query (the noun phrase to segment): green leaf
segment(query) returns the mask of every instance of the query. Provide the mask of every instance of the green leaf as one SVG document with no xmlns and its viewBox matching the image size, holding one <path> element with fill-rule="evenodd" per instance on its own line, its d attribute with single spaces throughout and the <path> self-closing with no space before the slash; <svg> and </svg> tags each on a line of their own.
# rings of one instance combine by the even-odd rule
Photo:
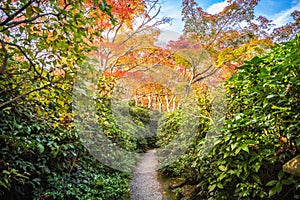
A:
<svg viewBox="0 0 300 200">
<path fill-rule="evenodd" d="M 273 106 L 270 108 L 275 109 L 276 109 L 284 111 L 286 111 L 290 109 L 289 107 L 279 107 L 275 105 L 271 105 Z"/>
<path fill-rule="evenodd" d="M 44 151 L 44 147 L 40 142 L 39 144 L 38 142 L 37 147 L 39 151 L 39 153 L 43 153 Z"/>
<path fill-rule="evenodd" d="M 231 150 L 234 150 L 238 145 L 238 143 L 235 143 L 231 144 Z"/>
<path fill-rule="evenodd" d="M 260 184 L 262 184 L 260 177 L 256 174 L 252 174 L 252 179 L 253 177 L 254 181 Z"/>
<path fill-rule="evenodd" d="M 251 163 L 255 160 L 257 159 L 257 155 L 253 156 L 252 155 L 249 161 L 249 163 Z"/>
<path fill-rule="evenodd" d="M 271 197 L 275 195 L 276 193 L 276 192 L 275 188 L 271 188 L 269 191 L 269 197 Z"/>
<path fill-rule="evenodd" d="M 236 155 L 240 152 L 241 148 L 242 147 L 237 148 L 235 151 L 235 155 Z"/>
<path fill-rule="evenodd" d="M 219 182 L 220 181 L 226 177 L 228 175 L 226 173 L 222 173 L 218 178 Z"/>
<path fill-rule="evenodd" d="M 223 189 L 224 188 L 222 184 L 220 183 L 218 183 L 217 186 L 218 188 Z"/>
<path fill-rule="evenodd" d="M 270 99 L 276 97 L 278 95 L 270 94 L 272 95 L 269 95 L 265 98 Z"/>
<path fill-rule="evenodd" d="M 249 149 L 247 144 L 243 144 L 241 147 L 241 149 L 248 153 L 249 153 Z"/>
<path fill-rule="evenodd" d="M 33 15 L 33 8 L 30 6 L 26 8 L 26 12 L 25 16 L 30 17 Z"/>
<path fill-rule="evenodd" d="M 2 181 L 0 181 L 0 186 L 2 186 L 7 189 L 11 188 L 10 187 L 10 184 L 8 183 L 6 183 Z M 5 180 L 7 180 L 6 178 Z"/>
<path fill-rule="evenodd" d="M 289 185 L 295 182 L 294 181 L 293 179 L 286 179 L 281 181 L 283 185 Z"/>
<path fill-rule="evenodd" d="M 278 174 L 278 179 L 281 180 L 284 175 L 284 173 L 282 169 Z"/>
<path fill-rule="evenodd" d="M 218 185 L 214 184 L 213 185 L 209 185 L 208 188 L 209 191 L 207 192 L 212 192 L 216 187 Z"/>
<path fill-rule="evenodd" d="M 259 141 L 251 140 L 247 140 L 247 144 L 259 144 Z"/>
<path fill-rule="evenodd" d="M 277 193 L 280 193 L 282 190 L 282 184 L 278 181 L 275 186 L 276 187 L 271 188 L 269 191 L 269 197 L 273 196 Z"/>
<path fill-rule="evenodd" d="M 273 180 L 269 181 L 266 185 L 267 186 L 271 186 L 275 185 L 278 181 L 279 180 Z"/>
<path fill-rule="evenodd" d="M 262 59 L 257 56 L 255 56 L 251 61 L 252 64 L 258 64 L 261 60 Z"/>
<path fill-rule="evenodd" d="M 227 171 L 227 167 L 226 167 L 223 165 L 219 166 L 218 168 L 223 172 Z"/>
</svg>

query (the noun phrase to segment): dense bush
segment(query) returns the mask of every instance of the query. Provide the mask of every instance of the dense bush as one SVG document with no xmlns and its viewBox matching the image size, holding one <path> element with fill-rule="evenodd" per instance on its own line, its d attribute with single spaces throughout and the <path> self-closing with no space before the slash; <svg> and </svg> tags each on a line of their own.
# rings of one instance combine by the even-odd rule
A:
<svg viewBox="0 0 300 200">
<path fill-rule="evenodd" d="M 116 171 L 106 167 L 90 155 L 81 142 L 72 120 L 71 105 L 72 100 L 70 94 L 72 90 L 71 80 L 73 80 L 72 76 L 66 76 L 65 82 L 58 87 L 35 91 L 17 101 L 11 103 L 0 110 L 0 142 L 1 146 L 0 171 L 0 199 L 7 199 L 121 199 L 128 198 L 130 175 Z M 147 142 L 144 138 L 138 139 L 137 135 L 146 131 L 144 124 L 148 123 L 147 110 L 142 108 L 125 107 L 121 109 L 130 109 L 135 110 L 130 114 L 136 119 L 127 124 L 124 120 L 123 124 L 131 128 L 122 127 L 117 124 L 109 105 L 109 99 L 98 99 L 96 102 L 98 111 L 103 111 L 98 115 L 99 119 L 100 125 L 104 127 L 108 137 L 129 151 L 135 151 L 139 150 L 144 151 L 147 147 Z M 6 83 L 0 86 L 2 92 L 0 98 L 4 102 L 20 95 L 18 90 L 9 90 L 16 86 L 13 84 L 7 85 L 5 76 L 0 83 Z M 102 79 L 103 84 L 110 84 L 109 79 Z M 146 147 L 140 147 L 142 139 Z M 103 92 L 101 86 L 98 90 Z M 61 77 L 53 77 L 57 79 Z M 107 89 L 106 92 L 111 91 Z"/>
<path fill-rule="evenodd" d="M 69 99 L 65 97 L 64 92 L 46 90 L 33 93 L 26 100 L 13 103 L 1 110 L 0 111 L 1 153 L 0 186 L 0 195 L 1 199 L 103 199 L 120 199 L 128 197 L 129 188 L 128 183 L 130 179 L 130 175 L 115 171 L 103 166 L 102 164 L 90 155 L 81 143 L 71 119 L 71 113 L 68 113 L 69 107 L 67 103 Z M 4 94 L 0 97 L 3 99 L 8 96 Z"/>
<path fill-rule="evenodd" d="M 234 75 L 227 83 L 228 104 L 227 114 L 222 136 L 218 139 L 218 143 L 207 156 L 200 160 L 200 147 L 203 142 L 203 137 L 197 138 L 196 145 L 191 147 L 192 151 L 181 157 L 177 162 L 184 163 L 180 165 L 174 164 L 165 169 L 177 175 L 188 177 L 183 171 L 189 166 L 193 166 L 195 170 L 189 170 L 197 180 L 191 184 L 196 186 L 192 198 L 199 199 L 300 199 L 300 178 L 283 172 L 282 165 L 300 152 L 300 117 L 299 113 L 300 107 L 300 34 L 294 40 L 278 45 L 270 52 L 263 56 L 256 57 L 239 68 L 239 72 Z M 167 135 L 166 139 L 177 133 L 176 126 L 181 123 L 179 118 L 177 123 L 171 126 L 173 131 L 167 130 L 161 135 Z M 175 113 L 170 119 L 164 122 L 165 126 L 171 125 L 170 122 L 178 118 Z M 202 137 L 207 129 L 203 129 Z"/>
<path fill-rule="evenodd" d="M 197 115 L 193 115 L 193 120 L 190 114 L 185 111 L 188 109 L 182 109 L 180 108 L 174 111 L 165 113 L 159 122 L 158 132 L 157 136 L 158 138 L 157 145 L 162 148 L 167 148 L 171 145 L 177 146 L 174 148 L 179 148 L 186 149 L 184 153 L 177 159 L 173 162 L 170 163 L 165 167 L 161 169 L 161 172 L 170 177 L 174 177 L 181 176 L 192 181 L 197 178 L 195 169 L 195 165 L 200 159 L 198 152 L 200 152 L 200 148 L 204 141 L 205 134 L 209 126 L 209 115 L 211 108 L 210 103 L 210 96 L 207 90 L 197 88 L 199 89 L 196 91 L 197 101 L 197 105 L 192 108 Z M 178 139 L 178 135 L 182 135 L 184 139 L 183 142 L 175 141 Z M 184 138 L 188 134 L 192 134 L 190 136 L 194 138 L 190 141 L 189 138 Z M 167 152 L 170 157 L 173 156 L 172 152 Z M 196 133 L 189 133 L 189 131 L 193 131 L 196 130 Z M 169 149 L 173 149 L 172 147 Z"/>
<path fill-rule="evenodd" d="M 201 175 L 199 186 L 200 195 L 204 198 L 216 199 L 262 199 L 266 198 L 277 199 L 298 199 L 300 193 L 299 188 L 300 178 L 295 177 L 282 171 L 282 165 L 294 156 L 300 152 L 300 117 L 299 113 L 300 107 L 300 55 L 299 51 L 300 43 L 300 34 L 294 40 L 276 46 L 271 52 L 264 56 L 254 58 L 238 69 L 241 71 L 234 75 L 228 82 L 228 114 L 224 129 L 224 134 L 219 143 L 209 155 L 197 166 Z"/>
</svg>

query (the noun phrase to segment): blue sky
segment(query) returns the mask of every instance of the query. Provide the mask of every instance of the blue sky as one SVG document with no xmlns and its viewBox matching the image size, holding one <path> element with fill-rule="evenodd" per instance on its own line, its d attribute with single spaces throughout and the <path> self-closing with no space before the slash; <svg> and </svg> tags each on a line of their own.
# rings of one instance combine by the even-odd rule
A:
<svg viewBox="0 0 300 200">
<path fill-rule="evenodd" d="M 272 20 L 278 26 L 284 25 L 291 20 L 290 14 L 295 10 L 300 10 L 300 0 L 260 0 L 258 5 L 255 10 L 256 16 L 263 15 Z M 164 25 L 160 28 L 181 33 L 183 28 L 183 24 L 181 21 L 181 6 L 182 0 L 162 0 L 161 3 L 162 9 L 161 7 L 161 12 L 160 17 L 164 16 L 173 18 L 173 22 L 171 26 L 167 25 Z M 196 0 L 199 6 L 210 12 L 221 11 L 226 5 L 226 0 Z"/>
</svg>

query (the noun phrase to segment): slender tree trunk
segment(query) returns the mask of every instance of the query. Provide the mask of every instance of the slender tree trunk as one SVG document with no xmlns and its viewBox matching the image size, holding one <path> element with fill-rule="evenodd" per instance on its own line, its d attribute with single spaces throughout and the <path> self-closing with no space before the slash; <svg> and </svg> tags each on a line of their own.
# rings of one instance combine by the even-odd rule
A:
<svg viewBox="0 0 300 200">
<path fill-rule="evenodd" d="M 174 98 L 172 100 L 172 110 L 173 112 L 176 108 L 176 96 L 174 96 Z"/>
<path fill-rule="evenodd" d="M 160 94 L 158 98 L 159 104 L 159 111 L 162 112 L 163 108 L 163 103 L 161 97 L 161 96 Z"/>
<path fill-rule="evenodd" d="M 148 108 L 151 109 L 152 107 L 152 95 L 150 93 L 148 96 Z"/>
<path fill-rule="evenodd" d="M 155 105 L 154 103 L 155 107 L 154 109 L 158 110 L 158 102 L 159 104 L 158 99 L 158 94 L 155 94 Z"/>
<path fill-rule="evenodd" d="M 144 100 L 142 95 L 141 98 L 141 106 L 144 107 Z"/>
<path fill-rule="evenodd" d="M 135 95 L 135 106 L 138 106 L 138 97 L 139 96 Z"/>
<path fill-rule="evenodd" d="M 166 110 L 169 111 L 170 111 L 170 102 L 168 98 L 169 95 L 167 94 L 165 94 L 166 106 Z"/>
</svg>

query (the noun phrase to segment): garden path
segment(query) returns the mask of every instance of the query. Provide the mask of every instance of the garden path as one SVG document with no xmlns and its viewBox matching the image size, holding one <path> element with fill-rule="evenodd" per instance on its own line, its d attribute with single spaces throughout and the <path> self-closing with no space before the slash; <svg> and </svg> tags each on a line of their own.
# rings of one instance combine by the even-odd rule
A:
<svg viewBox="0 0 300 200">
<path fill-rule="evenodd" d="M 158 180 L 157 172 L 158 160 L 156 155 L 155 154 L 155 150 L 148 150 L 142 157 L 140 163 L 137 167 L 133 174 L 133 178 L 130 184 L 130 195 L 132 200 L 166 200 L 166 198 L 162 191 L 160 184 Z"/>
</svg>

